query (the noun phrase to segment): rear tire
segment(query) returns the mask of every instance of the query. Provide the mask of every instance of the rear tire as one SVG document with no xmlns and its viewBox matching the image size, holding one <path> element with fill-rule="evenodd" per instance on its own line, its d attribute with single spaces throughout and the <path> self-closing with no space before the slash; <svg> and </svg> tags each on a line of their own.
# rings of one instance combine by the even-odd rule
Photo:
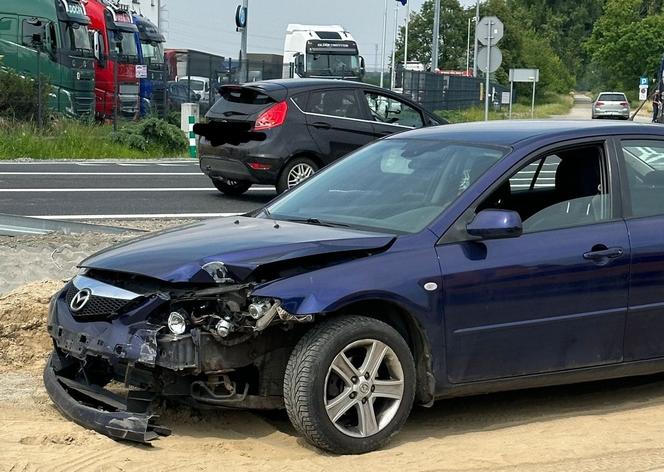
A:
<svg viewBox="0 0 664 472">
<path fill-rule="evenodd" d="M 336 454 L 361 454 L 380 448 L 396 434 L 407 419 L 414 401 L 416 379 L 413 357 L 405 340 L 395 329 L 381 321 L 361 316 L 342 316 L 327 320 L 314 327 L 298 342 L 291 355 L 286 369 L 284 383 L 284 401 L 288 415 L 294 427 L 313 445 Z"/>
<path fill-rule="evenodd" d="M 238 196 L 244 194 L 252 185 L 252 183 L 244 181 L 239 181 L 227 179 L 211 179 L 214 186 L 222 193 L 226 195 L 233 196 Z"/>
<path fill-rule="evenodd" d="M 307 179 L 319 170 L 319 166 L 311 159 L 303 157 L 299 157 L 290 160 L 286 165 L 282 171 L 276 186 L 278 194 L 280 194 L 302 182 Z"/>
</svg>

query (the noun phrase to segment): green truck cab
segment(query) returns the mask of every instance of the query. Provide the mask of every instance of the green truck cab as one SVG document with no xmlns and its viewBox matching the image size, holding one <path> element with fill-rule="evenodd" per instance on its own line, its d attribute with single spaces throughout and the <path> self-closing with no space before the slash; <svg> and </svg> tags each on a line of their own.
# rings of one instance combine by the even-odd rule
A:
<svg viewBox="0 0 664 472">
<path fill-rule="evenodd" d="M 95 107 L 95 91 L 94 52 L 88 28 L 89 23 L 84 4 L 79 0 L 1 0 L 0 6 L 0 66 L 14 70 L 25 76 L 35 78 L 40 75 L 47 78 L 51 87 L 49 107 L 70 117 L 85 118 L 93 118 Z"/>
</svg>

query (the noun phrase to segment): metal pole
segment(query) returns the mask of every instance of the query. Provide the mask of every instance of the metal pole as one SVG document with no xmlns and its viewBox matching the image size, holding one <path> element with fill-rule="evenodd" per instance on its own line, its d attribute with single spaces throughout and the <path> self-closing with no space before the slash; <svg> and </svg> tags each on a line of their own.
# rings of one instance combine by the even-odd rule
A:
<svg viewBox="0 0 664 472">
<path fill-rule="evenodd" d="M 474 43 L 474 49 L 473 70 L 473 76 L 477 78 L 478 72 L 478 67 L 477 63 L 478 49 L 477 27 L 479 24 L 479 0 L 477 0 L 476 5 L 476 11 L 475 18 L 476 30 L 475 28 L 476 33 Z"/>
<path fill-rule="evenodd" d="M 467 45 L 466 66 L 466 73 L 467 75 L 469 71 L 470 57 L 470 38 L 471 22 L 471 18 L 468 18 L 468 22 L 467 41 Z"/>
<path fill-rule="evenodd" d="M 248 81 L 248 72 L 247 49 L 248 23 L 248 0 L 243 0 L 242 7 L 245 9 L 247 17 L 245 26 L 242 30 L 241 43 L 241 54 L 240 75 L 239 79 L 240 83 Z"/>
<path fill-rule="evenodd" d="M 395 17 L 394 38 L 392 52 L 391 66 L 391 70 L 390 87 L 391 90 L 395 88 L 396 76 L 396 45 L 398 25 L 398 5 L 395 1 Z"/>
<path fill-rule="evenodd" d="M 439 54 L 438 50 L 439 44 L 440 17 L 440 0 L 435 0 L 434 7 L 434 14 L 433 37 L 432 44 L 431 65 L 431 69 L 434 73 L 438 68 L 438 58 Z"/>
<path fill-rule="evenodd" d="M 509 113 L 509 118 L 511 121 L 512 117 L 512 112 L 513 94 L 513 81 L 510 81 L 510 94 Z"/>
<path fill-rule="evenodd" d="M 490 76 L 491 63 L 490 62 L 490 57 L 492 42 L 492 30 L 493 22 L 489 21 L 487 24 L 487 69 L 485 73 L 485 121 L 489 121 L 489 98 Z"/>
<path fill-rule="evenodd" d="M 114 132 L 117 132 L 118 110 L 118 100 L 119 90 L 118 77 L 119 59 L 117 49 L 117 43 L 115 47 L 116 50 L 114 54 L 115 59 L 113 64 L 114 72 L 114 86 L 113 109 L 113 124 Z"/>
<path fill-rule="evenodd" d="M 408 2 L 406 6 L 407 6 L 406 18 L 405 27 L 404 52 L 404 71 L 406 70 L 408 61 L 408 42 L 409 28 L 410 6 L 410 2 Z"/>
<path fill-rule="evenodd" d="M 533 80 L 532 98 L 531 109 L 531 119 L 534 119 L 534 113 L 535 99 L 536 83 L 534 77 Z"/>
<path fill-rule="evenodd" d="M 43 97 L 42 89 L 41 66 L 41 53 L 40 49 L 41 45 L 38 45 L 37 50 L 37 57 L 38 61 L 37 65 L 38 87 L 38 102 L 37 125 L 38 129 L 42 129 L 42 120 L 43 112 L 42 95 Z"/>
<path fill-rule="evenodd" d="M 384 15 L 383 21 L 382 44 L 381 55 L 380 78 L 380 87 L 382 88 L 384 85 L 384 77 L 385 61 L 386 41 L 387 27 L 388 5 L 388 0 L 385 0 Z"/>
</svg>

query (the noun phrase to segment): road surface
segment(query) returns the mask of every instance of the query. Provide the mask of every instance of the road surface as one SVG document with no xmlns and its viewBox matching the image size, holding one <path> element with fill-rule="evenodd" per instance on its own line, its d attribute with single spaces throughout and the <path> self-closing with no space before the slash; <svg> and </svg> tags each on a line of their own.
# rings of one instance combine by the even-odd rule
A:
<svg viewBox="0 0 664 472">
<path fill-rule="evenodd" d="M 228 197 L 220 193 L 200 171 L 197 162 L 180 161 L 72 162 L 0 162 L 0 213 L 63 219 L 87 219 L 196 217 L 217 216 L 247 212 L 264 204 L 276 196 L 274 187 L 254 186 L 242 197 Z"/>
</svg>

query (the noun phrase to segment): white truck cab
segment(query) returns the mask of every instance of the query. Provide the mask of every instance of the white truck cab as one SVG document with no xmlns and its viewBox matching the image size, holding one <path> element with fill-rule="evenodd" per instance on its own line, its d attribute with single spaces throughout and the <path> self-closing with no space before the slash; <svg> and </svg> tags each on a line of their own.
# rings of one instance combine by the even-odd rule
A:
<svg viewBox="0 0 664 472">
<path fill-rule="evenodd" d="M 284 77 L 311 77 L 356 80 L 361 80 L 365 71 L 365 65 L 363 57 L 359 55 L 359 50 L 356 42 L 350 33 L 339 25 L 313 25 L 289 24 L 287 28 L 284 50 Z"/>
</svg>

